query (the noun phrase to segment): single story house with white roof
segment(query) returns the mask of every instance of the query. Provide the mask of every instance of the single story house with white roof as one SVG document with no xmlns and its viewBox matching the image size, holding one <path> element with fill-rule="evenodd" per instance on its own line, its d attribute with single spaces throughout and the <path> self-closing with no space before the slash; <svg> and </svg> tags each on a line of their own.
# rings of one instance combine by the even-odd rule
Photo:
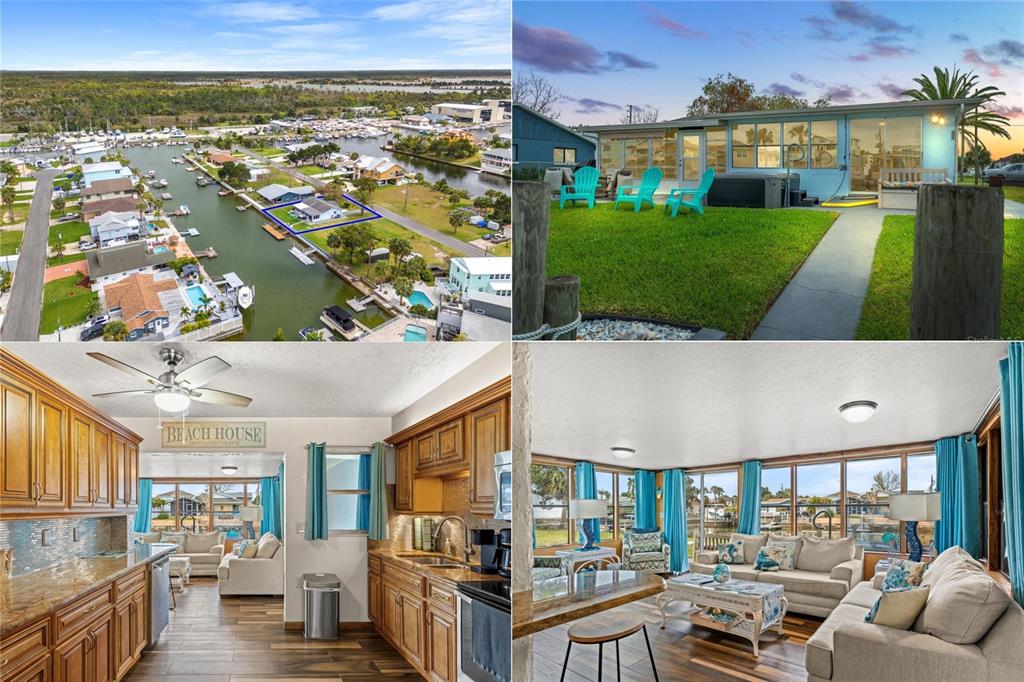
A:
<svg viewBox="0 0 1024 682">
<path fill-rule="evenodd" d="M 298 216 L 308 223 L 313 223 L 342 218 L 345 214 L 344 210 L 335 205 L 319 199 L 313 198 L 306 199 L 292 207 L 292 211 Z"/>
<path fill-rule="evenodd" d="M 289 203 L 316 194 L 311 186 L 288 187 L 274 183 L 266 186 L 257 190 L 257 193 L 264 199 L 271 204 Z"/>
</svg>

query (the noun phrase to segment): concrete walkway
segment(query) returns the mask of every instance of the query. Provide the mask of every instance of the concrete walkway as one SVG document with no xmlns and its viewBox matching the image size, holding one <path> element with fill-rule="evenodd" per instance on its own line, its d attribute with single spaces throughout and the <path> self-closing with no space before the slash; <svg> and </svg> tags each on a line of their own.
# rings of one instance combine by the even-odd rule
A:
<svg viewBox="0 0 1024 682">
<path fill-rule="evenodd" d="M 876 243 L 880 234 L 884 216 L 892 214 L 913 215 L 914 211 L 880 209 L 875 205 L 840 210 L 841 214 L 779 297 L 751 336 L 751 340 L 854 340 L 869 282 Z"/>
<path fill-rule="evenodd" d="M 1004 199 L 1004 218 L 1024 218 L 1024 203 L 1020 203 L 1009 199 Z"/>
</svg>

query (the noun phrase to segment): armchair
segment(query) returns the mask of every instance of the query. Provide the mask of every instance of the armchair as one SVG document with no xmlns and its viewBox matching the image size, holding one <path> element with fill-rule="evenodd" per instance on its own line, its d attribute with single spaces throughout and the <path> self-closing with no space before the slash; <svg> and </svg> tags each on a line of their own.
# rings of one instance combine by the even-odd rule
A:
<svg viewBox="0 0 1024 682">
<path fill-rule="evenodd" d="M 669 573 L 669 565 L 670 545 L 664 542 L 661 531 L 644 532 L 627 531 L 623 537 L 622 559 L 623 569 L 655 573 Z"/>
<path fill-rule="evenodd" d="M 567 575 L 567 568 L 563 561 L 560 557 L 552 556 L 535 556 L 533 561 L 532 576 L 532 581 L 535 582 L 546 579 Z"/>
</svg>

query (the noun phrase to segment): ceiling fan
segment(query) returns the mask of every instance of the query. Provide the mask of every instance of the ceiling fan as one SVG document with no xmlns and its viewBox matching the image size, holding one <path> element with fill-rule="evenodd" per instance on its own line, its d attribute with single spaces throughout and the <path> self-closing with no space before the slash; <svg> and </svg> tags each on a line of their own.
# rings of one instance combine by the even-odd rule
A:
<svg viewBox="0 0 1024 682">
<path fill-rule="evenodd" d="M 166 346 L 160 350 L 160 358 L 167 366 L 167 370 L 156 377 L 125 363 L 99 352 L 88 352 L 86 355 L 148 383 L 152 388 L 93 394 L 93 397 L 106 397 L 140 395 L 152 395 L 158 407 L 166 412 L 183 412 L 193 400 L 200 402 L 233 407 L 247 407 L 252 399 L 242 395 L 203 387 L 216 376 L 232 366 L 218 356 L 211 356 L 179 371 L 178 366 L 184 358 L 183 352 Z"/>
</svg>

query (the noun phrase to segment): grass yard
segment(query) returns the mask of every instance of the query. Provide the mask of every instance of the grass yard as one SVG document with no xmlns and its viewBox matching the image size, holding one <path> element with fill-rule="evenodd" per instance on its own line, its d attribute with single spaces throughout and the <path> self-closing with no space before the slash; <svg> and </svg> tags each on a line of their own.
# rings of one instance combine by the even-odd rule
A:
<svg viewBox="0 0 1024 682">
<path fill-rule="evenodd" d="M 53 240 L 59 234 L 63 243 L 77 243 L 81 237 L 86 236 L 91 234 L 89 225 L 82 221 L 70 221 L 51 225 L 49 228 L 48 240 Z"/>
<path fill-rule="evenodd" d="M 1016 186 L 1004 186 L 1003 188 L 1004 197 L 1013 201 L 1024 203 L 1024 187 Z M 977 184 L 974 178 L 965 178 L 958 184 L 969 185 L 973 185 Z M 982 185 L 987 187 L 987 185 L 983 180 Z"/>
<path fill-rule="evenodd" d="M 294 170 L 305 175 L 314 176 L 327 172 L 329 170 L 316 165 L 302 165 L 294 168 Z"/>
<path fill-rule="evenodd" d="M 287 154 L 284 150 L 273 146 L 267 147 L 249 147 L 249 149 L 255 153 L 268 158 L 283 156 Z"/>
<path fill-rule="evenodd" d="M 12 207 L 11 214 L 8 213 L 7 206 L 0 210 L 0 214 L 3 218 L 4 224 L 14 224 L 26 221 L 30 210 L 30 203 L 23 204 L 17 204 Z"/>
<path fill-rule="evenodd" d="M 910 314 L 909 302 L 911 294 L 915 217 L 911 215 L 891 215 L 885 217 L 882 231 L 876 247 L 869 286 L 857 332 L 857 339 L 874 340 L 900 340 L 909 338 Z M 1001 329 L 1003 338 L 1021 338 L 1024 334 L 1024 277 L 1024 225 L 1024 219 L 1007 219 L 1005 224 Z"/>
<path fill-rule="evenodd" d="M 0 256 L 14 255 L 20 247 L 24 234 L 23 230 L 0 230 Z"/>
<path fill-rule="evenodd" d="M 791 209 L 707 208 L 704 216 L 682 213 L 675 219 L 665 215 L 660 206 L 637 214 L 630 210 L 613 211 L 610 202 L 591 209 L 579 208 L 560 210 L 555 202 L 551 209 L 547 272 L 551 275 L 574 274 L 581 278 L 580 304 L 583 312 L 632 315 L 724 330 L 731 339 L 747 339 L 786 285 L 837 217 L 837 213 Z"/>
<path fill-rule="evenodd" d="M 471 202 L 462 201 L 455 205 L 449 204 L 447 195 L 419 183 L 401 186 L 382 186 L 374 194 L 373 202 L 396 212 L 407 216 L 434 230 L 447 234 L 467 243 L 480 238 L 486 231 L 466 223 L 454 230 L 448 222 L 448 213 L 456 207 L 467 207 L 472 210 Z M 510 242 L 506 254 L 500 253 L 500 246 L 497 252 L 501 255 L 511 255 Z M 409 193 L 407 204 L 403 193 L 407 188 Z"/>
<path fill-rule="evenodd" d="M 290 187 L 298 186 L 302 184 L 290 175 L 278 169 L 270 167 L 270 174 L 261 177 L 257 182 L 249 182 L 245 184 L 245 188 L 259 189 L 271 184 L 278 184 Z"/>
<path fill-rule="evenodd" d="M 313 226 L 305 222 L 290 215 L 290 207 L 281 207 L 279 208 L 271 209 L 269 213 L 288 225 L 294 230 L 298 232 L 309 229 Z"/>
<path fill-rule="evenodd" d="M 87 278 L 80 273 L 44 284 L 42 314 L 40 325 L 40 334 L 54 333 L 60 325 L 67 327 L 82 323 L 86 320 L 89 306 L 92 301 L 98 299 L 98 294 L 79 284 Z"/>
<path fill-rule="evenodd" d="M 429 265 L 437 265 L 447 268 L 447 260 L 451 257 L 458 256 L 455 252 L 427 238 L 412 232 L 384 218 L 369 222 L 380 241 L 377 245 L 386 247 L 391 238 L 402 238 L 410 242 L 413 251 L 421 255 Z M 303 236 L 330 254 L 326 241 L 331 230 L 323 230 Z M 367 276 L 373 268 L 367 263 L 363 262 L 354 265 L 347 262 L 345 254 L 339 252 L 336 260 L 349 266 L 359 274 Z"/>
<path fill-rule="evenodd" d="M 87 259 L 87 254 L 83 253 L 74 253 L 72 254 L 66 254 L 62 257 L 50 256 L 47 259 L 47 266 L 49 267 L 66 264 Z"/>
</svg>

